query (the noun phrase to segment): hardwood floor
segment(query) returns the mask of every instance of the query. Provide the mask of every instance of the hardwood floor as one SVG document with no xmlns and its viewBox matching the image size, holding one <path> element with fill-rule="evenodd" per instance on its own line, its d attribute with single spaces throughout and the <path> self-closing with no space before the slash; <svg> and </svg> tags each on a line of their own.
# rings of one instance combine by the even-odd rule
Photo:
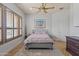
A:
<svg viewBox="0 0 79 59">
<path fill-rule="evenodd" d="M 55 41 L 55 46 L 66 56 L 70 56 L 71 54 L 66 51 L 66 42 L 59 41 Z"/>
<path fill-rule="evenodd" d="M 23 46 L 23 42 L 21 43 L 15 47 L 15 48 L 8 52 L 5 56 L 14 56 Z"/>
<path fill-rule="evenodd" d="M 65 56 L 69 56 L 70 55 L 66 50 L 66 43 L 61 41 L 55 41 L 54 44 Z M 23 43 L 20 44 L 15 47 L 17 48 L 15 48 L 6 54 L 8 56 L 13 56 L 23 47 Z"/>
</svg>

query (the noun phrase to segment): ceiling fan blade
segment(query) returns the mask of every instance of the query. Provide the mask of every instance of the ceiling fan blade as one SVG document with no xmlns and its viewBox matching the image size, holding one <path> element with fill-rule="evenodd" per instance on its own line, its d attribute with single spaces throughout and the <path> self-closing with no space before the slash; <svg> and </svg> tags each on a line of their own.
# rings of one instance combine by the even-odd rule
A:
<svg viewBox="0 0 79 59">
<path fill-rule="evenodd" d="M 54 9 L 56 7 L 47 7 L 44 9 Z"/>
<path fill-rule="evenodd" d="M 41 3 L 43 4 L 39 7 L 33 7 L 31 8 L 38 9 L 37 13 L 38 12 L 44 11 L 42 12 L 47 13 L 49 12 L 47 12 L 48 10 L 49 9 L 54 9 L 56 7 L 52 6 L 54 7 L 49 7 L 45 6 L 48 4 L 45 3 Z M 60 9 L 62 9 L 61 7 Z"/>
<path fill-rule="evenodd" d="M 35 7 L 31 7 L 35 9 L 39 9 L 41 8 Z"/>
<path fill-rule="evenodd" d="M 58 9 L 62 10 L 65 9 L 63 8 L 65 7 L 62 7 Z"/>
</svg>

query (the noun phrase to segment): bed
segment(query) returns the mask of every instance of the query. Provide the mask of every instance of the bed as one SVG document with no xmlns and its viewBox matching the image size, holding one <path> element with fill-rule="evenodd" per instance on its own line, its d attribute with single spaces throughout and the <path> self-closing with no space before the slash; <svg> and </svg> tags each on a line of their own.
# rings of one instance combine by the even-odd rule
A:
<svg viewBox="0 0 79 59">
<path fill-rule="evenodd" d="M 48 49 L 53 49 L 53 41 L 49 36 L 47 33 L 43 32 L 39 33 L 41 32 L 36 32 L 38 33 L 32 33 L 28 38 L 27 36 L 27 40 L 26 38 L 24 42 L 25 48 L 30 49 L 30 48 L 37 49 L 44 48 L 42 49 L 48 48 L 46 49 L 50 48 Z"/>
</svg>

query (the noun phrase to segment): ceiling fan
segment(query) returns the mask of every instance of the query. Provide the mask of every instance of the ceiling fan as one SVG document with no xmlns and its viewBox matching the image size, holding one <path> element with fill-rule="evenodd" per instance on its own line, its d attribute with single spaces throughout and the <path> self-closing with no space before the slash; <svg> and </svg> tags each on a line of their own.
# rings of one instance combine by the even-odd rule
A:
<svg viewBox="0 0 79 59">
<path fill-rule="evenodd" d="M 50 9 L 54 9 L 56 7 L 49 7 L 45 6 L 48 5 L 46 3 L 42 3 L 40 7 L 31 7 L 39 10 L 39 12 L 42 11 L 45 13 L 48 13 L 46 12 Z"/>
</svg>

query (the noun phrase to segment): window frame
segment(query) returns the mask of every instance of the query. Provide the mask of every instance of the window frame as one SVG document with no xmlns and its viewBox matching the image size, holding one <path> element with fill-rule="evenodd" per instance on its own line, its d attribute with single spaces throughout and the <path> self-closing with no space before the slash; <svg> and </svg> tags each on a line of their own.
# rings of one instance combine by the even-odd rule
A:
<svg viewBox="0 0 79 59">
<path fill-rule="evenodd" d="M 20 18 L 21 18 L 21 28 L 22 26 L 22 17 L 20 16 L 16 13 L 7 7 L 0 3 L 1 8 L 2 6 L 2 10 L 1 14 L 2 12 L 1 16 L 2 14 L 1 19 L 1 26 L 3 27 L 0 28 L 1 30 L 1 39 L 2 37 L 0 44 L 3 44 L 7 42 L 15 39 L 22 36 L 22 32 L 21 34 L 18 34 L 18 36 L 14 36 L 14 29 L 19 29 L 20 30 L 20 28 L 14 28 L 14 15 L 17 15 L 19 19 L 18 18 L 19 21 L 20 22 Z M 11 12 L 13 14 L 12 18 L 13 16 L 13 28 L 11 28 L 7 27 L 7 23 L 6 25 L 7 21 L 7 13 L 6 15 L 7 11 L 8 9 L 10 13 Z M 8 29 L 12 29 L 13 31 L 13 37 L 11 38 L 7 38 L 7 31 Z M 20 24 L 19 22 L 19 24 L 20 26 Z M 22 31 L 22 28 L 21 29 Z M 19 32 L 20 32 L 21 31 L 19 31 Z"/>
<path fill-rule="evenodd" d="M 2 34 L 3 31 L 3 25 L 2 27 L 3 23 L 3 19 L 2 21 L 3 17 L 3 6 L 4 5 L 0 4 L 1 12 L 1 28 L 0 26 L 1 34 L 1 40 L 0 44 L 4 43 L 3 42 L 3 37 L 2 39 L 3 33 Z"/>
<path fill-rule="evenodd" d="M 10 29 L 13 29 L 13 28 L 9 28 L 9 27 L 7 27 L 7 17 L 6 17 L 6 33 L 5 34 L 6 34 L 6 42 L 14 39 L 13 38 L 9 38 L 7 39 L 7 31 L 8 29 L 10 30 Z M 7 15 L 7 12 L 11 12 L 13 14 L 13 11 L 10 10 L 10 9 L 7 8 L 6 6 L 7 10 L 6 10 L 6 15 Z M 14 33 L 13 36 L 14 36 Z M 9 10 L 7 11 L 7 10 Z M 12 16 L 13 17 L 13 16 Z"/>
</svg>

